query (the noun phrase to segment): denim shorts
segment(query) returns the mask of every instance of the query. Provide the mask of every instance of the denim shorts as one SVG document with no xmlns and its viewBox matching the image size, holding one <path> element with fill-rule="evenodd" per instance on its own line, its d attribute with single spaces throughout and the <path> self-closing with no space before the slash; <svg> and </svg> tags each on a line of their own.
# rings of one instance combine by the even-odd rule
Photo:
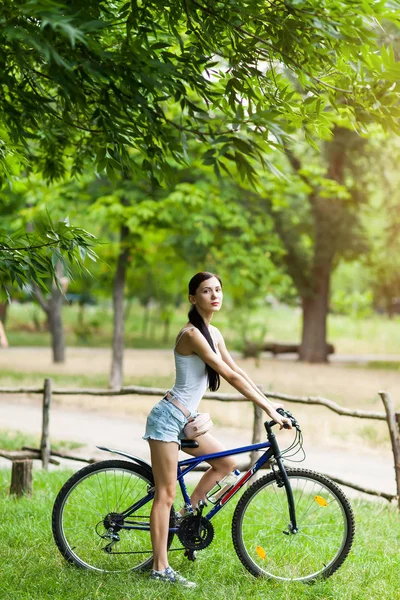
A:
<svg viewBox="0 0 400 600">
<path fill-rule="evenodd" d="M 142 438 L 146 440 L 150 439 L 167 442 L 175 442 L 179 444 L 181 439 L 185 438 L 183 430 L 188 420 L 178 408 L 170 402 L 163 399 L 153 407 L 147 418 L 145 434 Z"/>
</svg>

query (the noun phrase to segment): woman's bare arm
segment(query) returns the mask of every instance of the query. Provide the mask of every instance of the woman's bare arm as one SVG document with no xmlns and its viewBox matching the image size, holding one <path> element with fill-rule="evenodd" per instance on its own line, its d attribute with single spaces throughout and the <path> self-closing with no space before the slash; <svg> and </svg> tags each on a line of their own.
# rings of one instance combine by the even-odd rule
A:
<svg viewBox="0 0 400 600">
<path fill-rule="evenodd" d="M 222 358 L 227 365 L 233 370 L 244 378 L 263 399 L 267 398 L 266 397 L 245 371 L 238 366 L 233 359 L 226 347 L 224 339 L 222 335 L 219 330 L 215 328 L 217 332 L 218 340 L 218 347 L 220 351 Z M 272 401 L 268 399 L 269 401 L 275 409 L 279 408 L 283 406 L 281 403 L 277 403 Z"/>
<path fill-rule="evenodd" d="M 281 428 L 286 425 L 292 428 L 290 420 L 281 416 L 275 409 L 272 403 L 256 388 L 244 377 L 236 371 L 217 354 L 213 351 L 204 337 L 196 328 L 187 332 L 186 335 L 191 347 L 192 351 L 196 354 L 239 392 L 249 400 L 261 407 L 271 418 L 279 424 Z"/>
</svg>

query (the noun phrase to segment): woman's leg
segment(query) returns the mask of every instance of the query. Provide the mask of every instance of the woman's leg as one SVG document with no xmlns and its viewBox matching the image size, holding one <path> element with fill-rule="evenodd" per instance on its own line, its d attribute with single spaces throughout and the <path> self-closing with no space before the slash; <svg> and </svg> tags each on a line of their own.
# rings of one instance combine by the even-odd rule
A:
<svg viewBox="0 0 400 600">
<path fill-rule="evenodd" d="M 217 459 L 209 460 L 210 468 L 202 477 L 192 493 L 191 500 L 192 505 L 194 508 L 201 499 L 206 500 L 206 493 L 211 490 L 214 485 L 234 469 L 236 465 L 233 457 L 227 457 Z M 199 456 L 205 454 L 209 454 L 224 451 L 225 447 L 209 433 L 195 438 L 199 445 L 198 448 L 185 448 L 184 451 L 193 456 Z"/>
<path fill-rule="evenodd" d="M 149 439 L 152 466 L 155 483 L 155 495 L 150 517 L 150 527 L 153 552 L 153 570 L 162 571 L 168 566 L 167 545 L 171 506 L 175 497 L 176 489 L 177 473 L 178 451 L 179 447 L 177 443 L 173 442 L 165 442 Z"/>
</svg>

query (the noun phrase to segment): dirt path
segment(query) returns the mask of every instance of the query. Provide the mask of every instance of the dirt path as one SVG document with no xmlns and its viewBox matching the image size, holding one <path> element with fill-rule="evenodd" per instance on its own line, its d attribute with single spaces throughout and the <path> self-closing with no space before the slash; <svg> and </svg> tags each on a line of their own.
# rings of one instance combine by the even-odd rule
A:
<svg viewBox="0 0 400 600">
<path fill-rule="evenodd" d="M 52 409 L 50 428 L 52 439 L 77 441 L 86 445 L 79 451 L 82 455 L 99 458 L 106 458 L 105 453 L 96 449 L 97 444 L 125 450 L 149 460 L 148 444 L 142 440 L 145 420 L 144 415 L 113 415 L 108 411 L 89 411 L 85 408 L 69 407 L 54 405 Z M 390 451 L 380 451 L 364 450 L 350 452 L 335 446 L 314 446 L 310 438 L 305 441 L 307 459 L 298 466 L 306 467 L 351 481 L 364 486 L 394 494 L 395 490 L 393 459 Z M 41 399 L 12 399 L 2 396 L 0 400 L 0 428 L 17 430 L 37 435 L 41 428 Z M 251 442 L 251 428 L 242 429 L 215 426 L 214 433 L 228 448 L 247 444 Z M 281 433 L 281 446 L 290 441 L 290 433 Z"/>
</svg>

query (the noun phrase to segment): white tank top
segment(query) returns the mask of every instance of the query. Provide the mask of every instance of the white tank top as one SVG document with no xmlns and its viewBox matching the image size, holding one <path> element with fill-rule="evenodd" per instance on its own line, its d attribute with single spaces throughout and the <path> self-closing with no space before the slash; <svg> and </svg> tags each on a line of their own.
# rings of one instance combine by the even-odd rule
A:
<svg viewBox="0 0 400 600">
<path fill-rule="evenodd" d="M 208 379 L 205 362 L 196 354 L 186 355 L 181 355 L 176 351 L 176 347 L 185 332 L 195 328 L 194 326 L 186 328 L 182 331 L 177 340 L 174 350 L 176 377 L 174 385 L 170 390 L 173 395 L 192 413 L 197 410 L 198 405 L 208 386 Z M 216 348 L 215 336 L 212 336 Z"/>
</svg>

